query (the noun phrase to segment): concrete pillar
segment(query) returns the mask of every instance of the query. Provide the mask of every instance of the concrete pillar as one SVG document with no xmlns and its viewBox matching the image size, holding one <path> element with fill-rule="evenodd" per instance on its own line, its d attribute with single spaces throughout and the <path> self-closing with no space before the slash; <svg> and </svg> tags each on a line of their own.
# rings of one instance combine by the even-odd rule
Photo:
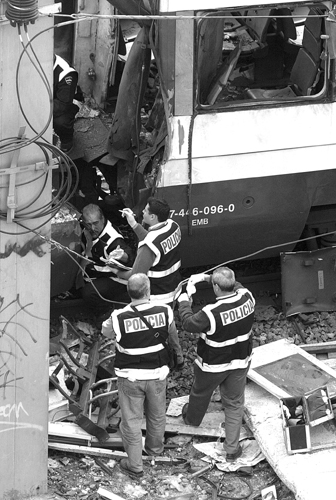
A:
<svg viewBox="0 0 336 500">
<path fill-rule="evenodd" d="M 29 212 L 38 210 L 51 200 L 51 185 L 50 176 L 46 176 L 43 170 L 28 170 L 17 172 L 15 177 L 8 174 L 15 171 L 15 165 L 21 167 L 46 161 L 41 149 L 35 144 L 13 151 L 4 152 L 5 139 L 17 137 L 20 127 L 25 127 L 26 136 L 31 139 L 36 135 L 23 116 L 16 93 L 16 69 L 22 49 L 18 34 L 18 28 L 2 22 L 0 17 L 0 247 L 0 445 L 1 455 L 0 478 L 0 499 L 5 500 L 15 500 L 47 492 L 47 477 L 48 387 L 50 280 L 50 247 L 38 234 L 50 237 L 50 222 L 45 218 L 32 219 Z M 42 79 L 28 57 L 24 56 L 20 67 L 18 84 L 22 107 L 28 120 L 36 131 L 42 130 L 48 120 L 50 109 L 49 97 Z M 52 89 L 53 43 L 53 29 L 40 35 L 31 43 Z M 53 18 L 37 18 L 34 24 L 27 25 L 30 38 L 53 24 Z M 11 184 L 13 188 L 13 200 L 17 207 L 7 214 L 7 200 Z M 44 137 L 51 142 L 52 130 L 50 124 Z M 0 2 L 0 16 L 4 15 L 7 2 Z M 51 4 L 50 0 L 39 0 L 39 7 Z M 33 53 L 28 49 L 33 60 Z"/>
</svg>

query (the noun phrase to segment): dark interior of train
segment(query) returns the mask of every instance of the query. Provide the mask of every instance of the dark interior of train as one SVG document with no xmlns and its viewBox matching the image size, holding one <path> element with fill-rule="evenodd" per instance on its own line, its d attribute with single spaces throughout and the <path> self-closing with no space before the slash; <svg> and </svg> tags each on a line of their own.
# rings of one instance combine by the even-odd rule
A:
<svg viewBox="0 0 336 500">
<path fill-rule="evenodd" d="M 327 87 L 325 67 L 327 63 L 326 46 L 325 39 L 321 38 L 325 33 L 325 18 L 328 10 L 322 5 L 312 7 L 255 9 L 233 12 L 216 12 L 219 18 L 203 18 L 198 25 L 198 51 L 197 62 L 198 100 L 201 107 L 220 107 L 240 101 L 291 100 L 301 98 L 317 99 L 325 95 Z"/>
</svg>

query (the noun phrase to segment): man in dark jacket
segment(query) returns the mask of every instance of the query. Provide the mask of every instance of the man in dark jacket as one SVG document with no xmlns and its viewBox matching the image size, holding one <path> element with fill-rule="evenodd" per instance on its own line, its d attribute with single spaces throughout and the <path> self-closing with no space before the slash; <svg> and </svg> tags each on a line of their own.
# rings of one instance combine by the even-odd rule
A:
<svg viewBox="0 0 336 500">
<path fill-rule="evenodd" d="M 120 461 L 121 470 L 138 478 L 143 475 L 142 447 L 142 434 L 141 427 L 144 410 L 146 418 L 146 436 L 144 446 L 147 453 L 151 455 L 159 455 L 163 452 L 166 415 L 166 378 L 169 372 L 168 364 L 169 360 L 165 345 L 171 335 L 177 332 L 172 309 L 168 306 L 150 300 L 150 283 L 148 278 L 145 274 L 139 273 L 131 276 L 128 281 L 127 288 L 131 301 L 125 308 L 113 311 L 111 317 L 102 324 L 102 332 L 105 336 L 116 339 L 115 372 L 118 378 L 118 392 L 121 411 L 121 421 L 120 428 L 124 445 L 128 458 Z"/>
<path fill-rule="evenodd" d="M 189 399 L 189 403 L 184 406 L 182 414 L 186 424 L 196 426 L 200 425 L 209 405 L 213 391 L 219 386 L 225 417 L 225 431 L 226 435 L 224 445 L 227 461 L 234 461 L 243 453 L 239 441 L 240 431 L 242 423 L 244 403 L 244 393 L 246 382 L 246 377 L 250 364 L 252 349 L 252 327 L 254 319 L 254 313 L 255 301 L 251 293 L 236 282 L 234 272 L 226 267 L 219 267 L 212 273 L 212 284 L 216 299 L 215 304 L 209 304 L 193 315 L 192 304 L 187 293 L 183 293 L 178 299 L 179 303 L 179 311 L 183 328 L 187 331 L 200 334 L 194 368 L 194 380 Z M 200 279 L 195 279 L 195 274 L 192 280 L 194 284 L 203 279 L 209 281 L 211 277 L 202 274 Z"/>
<path fill-rule="evenodd" d="M 80 108 L 74 102 L 77 91 L 78 76 L 78 72 L 59 56 L 55 54 L 54 58 L 53 77 L 53 126 L 54 130 L 59 137 L 61 142 L 61 149 L 66 153 L 70 152 L 73 146 L 74 127 L 75 117 Z"/>
</svg>

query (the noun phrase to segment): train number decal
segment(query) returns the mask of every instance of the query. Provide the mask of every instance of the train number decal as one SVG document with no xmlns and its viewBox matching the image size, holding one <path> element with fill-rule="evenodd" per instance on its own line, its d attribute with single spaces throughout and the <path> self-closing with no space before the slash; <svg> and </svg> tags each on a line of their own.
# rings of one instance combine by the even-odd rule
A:
<svg viewBox="0 0 336 500">
<path fill-rule="evenodd" d="M 194 207 L 191 212 L 192 216 L 196 217 L 212 215 L 218 214 L 222 214 L 226 212 L 232 213 L 235 209 L 235 205 L 232 203 L 225 207 L 222 205 L 218 205 L 206 206 L 202 208 Z M 177 217 L 183 217 L 189 215 L 189 210 L 182 209 L 179 211 L 172 209 L 170 211 L 170 218 Z"/>
</svg>

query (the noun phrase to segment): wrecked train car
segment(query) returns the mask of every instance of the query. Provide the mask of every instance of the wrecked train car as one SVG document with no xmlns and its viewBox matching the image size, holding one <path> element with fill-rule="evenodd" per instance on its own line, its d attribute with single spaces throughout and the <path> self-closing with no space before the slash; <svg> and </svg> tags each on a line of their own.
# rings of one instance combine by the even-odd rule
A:
<svg viewBox="0 0 336 500">
<path fill-rule="evenodd" d="M 108 146 L 112 165 L 117 163 L 119 184 L 127 203 L 140 211 L 150 193 L 166 199 L 171 207 L 171 217 L 181 225 L 184 267 L 218 263 L 244 257 L 265 257 L 292 249 L 302 234 L 317 235 L 336 230 L 336 173 L 333 160 L 336 150 L 335 121 L 335 45 L 336 31 L 334 2 L 285 1 L 280 4 L 270 0 L 250 2 L 214 0 L 179 1 L 175 0 L 146 1 L 140 2 L 127 2 L 127 13 L 123 1 L 108 0 L 123 14 L 148 16 L 137 19 L 142 28 L 131 50 L 122 78 Z M 150 146 L 142 150 L 139 143 L 141 102 L 152 57 L 159 73 L 160 90 L 148 120 L 147 129 L 151 134 Z"/>
</svg>

